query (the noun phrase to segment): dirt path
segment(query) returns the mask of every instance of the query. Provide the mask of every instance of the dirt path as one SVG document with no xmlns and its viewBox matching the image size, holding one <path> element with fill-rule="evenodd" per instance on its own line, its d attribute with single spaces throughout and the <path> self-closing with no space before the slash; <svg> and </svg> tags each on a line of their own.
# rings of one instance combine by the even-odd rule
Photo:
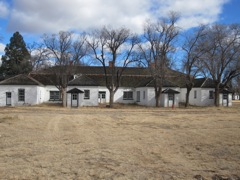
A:
<svg viewBox="0 0 240 180">
<path fill-rule="evenodd" d="M 239 172 L 240 166 L 240 127 L 240 108 L 194 108 L 185 110 L 179 109 L 174 110 L 168 109 L 143 108 L 117 109 L 86 108 L 78 109 L 44 108 L 32 107 L 27 108 L 15 108 L 3 109 L 0 114 L 0 179 L 161 179 L 193 179 L 198 175 L 210 179 L 217 175 L 234 179 L 240 176 Z"/>
</svg>

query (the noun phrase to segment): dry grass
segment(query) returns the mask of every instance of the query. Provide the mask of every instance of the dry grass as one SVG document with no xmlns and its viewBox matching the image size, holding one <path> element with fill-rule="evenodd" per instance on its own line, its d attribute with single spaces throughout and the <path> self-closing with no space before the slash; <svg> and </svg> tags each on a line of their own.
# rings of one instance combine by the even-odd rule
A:
<svg viewBox="0 0 240 180">
<path fill-rule="evenodd" d="M 36 106 L 32 107 L 0 108 L 0 179 L 167 179 L 192 179 L 204 177 L 206 179 L 216 179 L 220 176 L 225 178 L 240 179 L 240 103 L 235 103 L 232 108 L 199 108 L 193 107 L 186 109 L 181 108 L 177 109 L 149 108 L 130 106 L 118 106 L 114 109 L 102 108 L 91 108 L 69 109 L 44 105 L 40 107 Z"/>
</svg>

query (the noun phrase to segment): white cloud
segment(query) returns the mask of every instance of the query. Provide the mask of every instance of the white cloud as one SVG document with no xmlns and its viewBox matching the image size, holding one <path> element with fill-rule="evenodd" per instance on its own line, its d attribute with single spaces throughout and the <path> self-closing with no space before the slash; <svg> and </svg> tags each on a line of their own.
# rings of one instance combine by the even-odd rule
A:
<svg viewBox="0 0 240 180">
<path fill-rule="evenodd" d="M 18 31 L 30 33 L 56 33 L 61 30 L 87 30 L 91 28 L 94 28 L 105 25 L 110 25 L 114 27 L 124 26 L 138 33 L 141 32 L 143 24 L 146 19 L 154 19 L 166 15 L 167 12 L 172 11 L 178 11 L 182 16 L 178 24 L 181 25 L 185 28 L 193 27 L 201 23 L 211 23 L 217 20 L 219 15 L 221 12 L 223 4 L 229 0 L 196 0 L 192 1 L 188 0 L 123 0 L 119 1 L 109 0 L 73 0 L 69 1 L 63 0 L 30 0 L 13 0 L 13 6 L 11 11 L 8 29 L 14 31 Z"/>
<path fill-rule="evenodd" d="M 0 55 L 4 54 L 5 44 L 0 43 Z"/>
<path fill-rule="evenodd" d="M 2 55 L 4 54 L 5 44 L 0 43 L 0 67 L 2 63 Z"/>
<path fill-rule="evenodd" d="M 9 11 L 9 9 L 8 4 L 4 1 L 0 1 L 0 18 L 4 18 L 8 15 Z"/>
</svg>

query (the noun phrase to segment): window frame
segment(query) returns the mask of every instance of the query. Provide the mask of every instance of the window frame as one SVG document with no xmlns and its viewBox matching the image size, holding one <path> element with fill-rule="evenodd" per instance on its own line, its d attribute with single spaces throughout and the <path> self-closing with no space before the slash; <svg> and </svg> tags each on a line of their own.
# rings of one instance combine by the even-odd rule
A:
<svg viewBox="0 0 240 180">
<path fill-rule="evenodd" d="M 18 101 L 21 102 L 25 102 L 25 89 L 18 89 Z"/>
<path fill-rule="evenodd" d="M 197 90 L 194 90 L 194 99 L 197 99 Z"/>
<path fill-rule="evenodd" d="M 84 99 L 90 99 L 90 90 L 84 90 Z"/>
<path fill-rule="evenodd" d="M 50 91 L 49 94 L 49 101 L 61 101 L 61 98 L 60 91 Z M 55 94 L 52 94 L 53 93 Z"/>
<path fill-rule="evenodd" d="M 133 91 L 124 91 L 123 94 L 123 100 L 133 100 Z"/>
<path fill-rule="evenodd" d="M 136 94 L 137 98 L 137 102 L 140 102 L 141 100 L 141 91 L 137 91 L 137 96 Z"/>
<path fill-rule="evenodd" d="M 214 92 L 215 91 L 211 90 L 209 92 L 209 99 L 214 99 Z"/>
</svg>

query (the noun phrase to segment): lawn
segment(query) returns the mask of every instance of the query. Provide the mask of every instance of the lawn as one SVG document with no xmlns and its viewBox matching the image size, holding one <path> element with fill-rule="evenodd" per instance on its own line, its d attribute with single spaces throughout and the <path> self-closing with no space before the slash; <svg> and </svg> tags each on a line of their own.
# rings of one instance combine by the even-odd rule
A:
<svg viewBox="0 0 240 180">
<path fill-rule="evenodd" d="M 227 178 L 240 179 L 240 103 L 235 102 L 232 108 L 217 108 L 213 107 L 203 108 L 192 107 L 187 109 L 181 108 L 170 109 L 164 108 L 147 108 L 135 106 L 118 106 L 113 109 L 96 107 L 72 109 L 50 106 L 14 107 L 0 108 L 0 179 L 161 179 L 165 180 L 176 179 L 208 179 Z"/>
</svg>

